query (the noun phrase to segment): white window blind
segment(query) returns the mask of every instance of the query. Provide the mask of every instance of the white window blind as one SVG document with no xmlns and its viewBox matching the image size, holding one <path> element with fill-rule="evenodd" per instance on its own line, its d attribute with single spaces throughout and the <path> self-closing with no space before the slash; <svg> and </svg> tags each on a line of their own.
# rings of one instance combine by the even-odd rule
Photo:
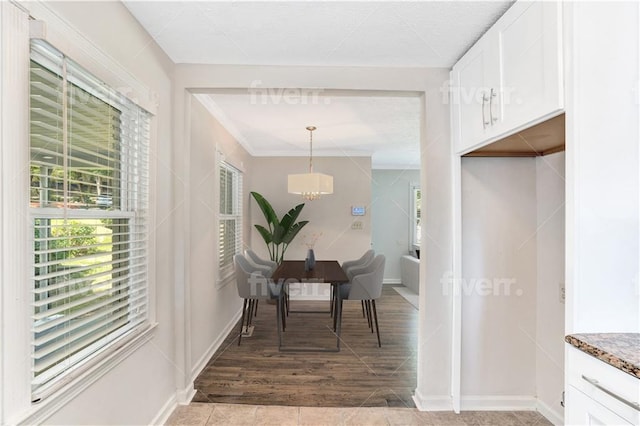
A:
<svg viewBox="0 0 640 426">
<path fill-rule="evenodd" d="M 219 167 L 219 266 L 220 282 L 233 274 L 233 256 L 242 251 L 242 174 L 239 170 L 223 161 L 219 160 Z"/>
<path fill-rule="evenodd" d="M 96 355 L 116 346 L 114 341 L 144 324 L 147 319 L 148 207 L 148 176 L 149 114 L 90 74 L 54 48 L 42 41 L 32 41 L 30 75 L 30 209 L 33 232 L 32 399 L 38 400 L 68 380 L 78 368 Z"/>
</svg>

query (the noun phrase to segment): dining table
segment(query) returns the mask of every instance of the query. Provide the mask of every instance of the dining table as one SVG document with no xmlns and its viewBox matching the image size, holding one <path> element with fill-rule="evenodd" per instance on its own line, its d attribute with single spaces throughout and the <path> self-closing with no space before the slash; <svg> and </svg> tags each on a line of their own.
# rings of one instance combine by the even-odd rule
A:
<svg viewBox="0 0 640 426">
<path fill-rule="evenodd" d="M 341 297 L 340 286 L 349 282 L 349 279 L 337 260 L 318 260 L 312 269 L 306 271 L 305 261 L 301 260 L 285 260 L 276 268 L 271 278 L 275 283 L 282 284 L 285 292 L 288 288 L 288 284 L 293 283 L 309 284 L 326 283 L 332 284 L 334 295 L 334 304 L 335 308 L 333 314 L 336 315 L 336 326 L 335 330 L 336 338 L 336 347 L 296 346 L 282 346 L 282 329 L 281 324 L 278 324 L 278 347 L 279 351 L 288 352 L 306 351 L 325 352 L 340 352 L 341 318 L 341 305 L 340 301 Z M 296 310 L 288 312 L 299 313 L 329 313 L 330 311 Z M 278 301 L 278 310 L 284 309 L 282 301 Z M 282 317 L 279 311 L 278 320 Z"/>
</svg>

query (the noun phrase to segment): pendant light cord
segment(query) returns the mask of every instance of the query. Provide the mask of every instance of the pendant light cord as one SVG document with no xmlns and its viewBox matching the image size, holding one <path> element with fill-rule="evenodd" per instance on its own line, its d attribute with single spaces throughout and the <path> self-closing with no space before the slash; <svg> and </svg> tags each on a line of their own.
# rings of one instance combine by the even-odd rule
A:
<svg viewBox="0 0 640 426">
<path fill-rule="evenodd" d="M 310 130 L 310 149 L 309 168 L 309 172 L 312 173 L 313 171 L 312 157 L 313 141 L 313 130 Z"/>
</svg>

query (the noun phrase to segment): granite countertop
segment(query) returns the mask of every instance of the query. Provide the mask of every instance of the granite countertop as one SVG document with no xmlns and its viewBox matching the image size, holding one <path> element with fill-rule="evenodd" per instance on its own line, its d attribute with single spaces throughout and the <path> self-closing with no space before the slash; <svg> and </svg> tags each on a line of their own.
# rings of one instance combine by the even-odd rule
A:
<svg viewBox="0 0 640 426">
<path fill-rule="evenodd" d="M 640 378 L 640 333 L 586 333 L 584 334 L 572 334 L 565 337 L 566 342 L 586 353 L 595 357 L 637 378 Z"/>
</svg>

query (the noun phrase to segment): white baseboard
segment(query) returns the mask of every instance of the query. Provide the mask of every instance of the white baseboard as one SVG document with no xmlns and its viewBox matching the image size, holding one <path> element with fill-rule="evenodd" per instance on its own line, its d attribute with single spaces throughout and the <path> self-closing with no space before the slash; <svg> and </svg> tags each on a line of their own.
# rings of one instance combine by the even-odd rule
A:
<svg viewBox="0 0 640 426">
<path fill-rule="evenodd" d="M 383 284 L 401 284 L 402 282 L 400 278 L 384 278 L 383 280 Z"/>
<path fill-rule="evenodd" d="M 552 423 L 557 426 L 564 425 L 564 413 L 555 410 L 545 403 L 539 400 L 538 399 L 536 408 L 539 413 Z"/>
<path fill-rule="evenodd" d="M 461 396 L 461 411 L 535 411 L 538 403 L 537 399 L 533 396 L 512 396 L 491 395 L 487 396 Z"/>
<path fill-rule="evenodd" d="M 172 395 L 165 403 L 162 407 L 158 413 L 150 423 L 150 425 L 162 425 L 166 424 L 170 416 L 178 405 L 176 395 Z"/>
<path fill-rule="evenodd" d="M 416 389 L 414 392 L 413 399 L 416 406 L 419 411 L 453 411 L 452 397 L 446 395 L 444 396 L 424 396 Z"/>
<path fill-rule="evenodd" d="M 206 366 L 208 362 L 215 353 L 220 347 L 237 322 L 241 318 L 242 312 L 241 307 L 238 311 L 227 324 L 223 330 L 219 335 L 212 343 L 205 353 L 197 361 L 191 371 L 191 388 L 193 388 L 193 384 L 198 375 L 199 375 Z"/>
<path fill-rule="evenodd" d="M 178 390 L 175 397 L 177 405 L 188 405 L 191 401 L 195 395 L 196 391 L 193 385 L 193 381 L 183 389 Z"/>
</svg>

